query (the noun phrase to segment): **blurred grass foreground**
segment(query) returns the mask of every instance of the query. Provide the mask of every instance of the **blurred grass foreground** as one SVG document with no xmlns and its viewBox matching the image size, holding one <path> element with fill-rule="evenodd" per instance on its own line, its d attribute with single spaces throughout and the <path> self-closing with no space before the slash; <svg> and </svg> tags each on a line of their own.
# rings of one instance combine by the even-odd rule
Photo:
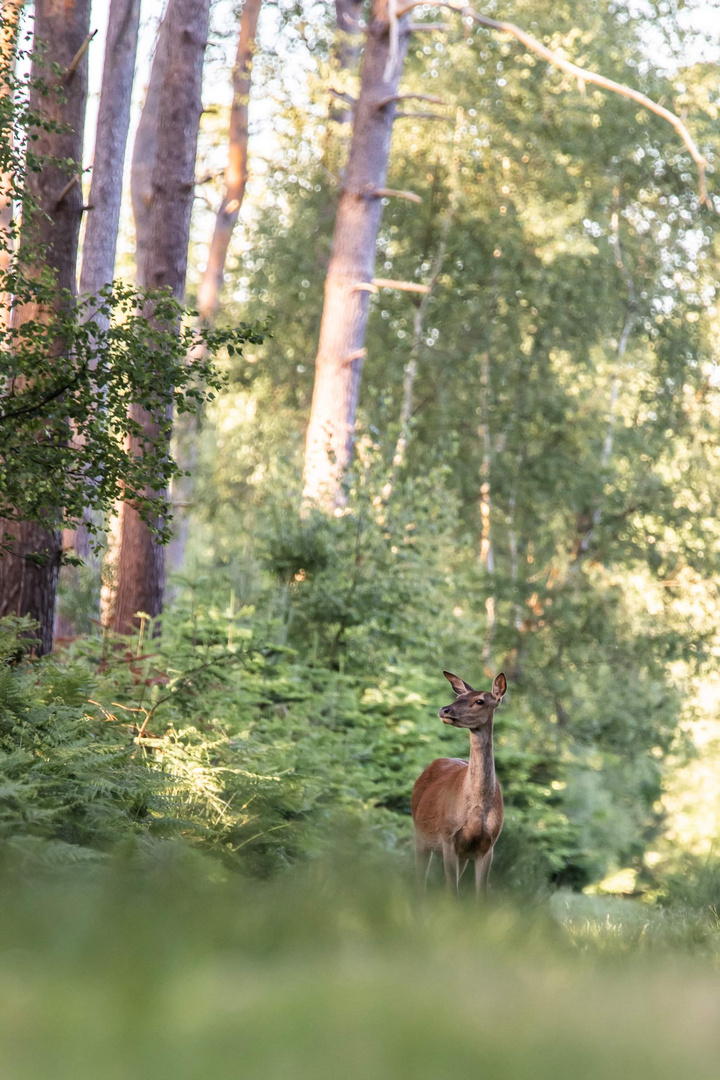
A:
<svg viewBox="0 0 720 1080">
<path fill-rule="evenodd" d="M 111 1078 L 245 1078 L 249 1080 L 474 1077 L 717 1077 L 720 1044 L 720 936 L 716 919 L 705 909 L 649 907 L 629 899 L 590 897 L 562 892 L 522 913 L 509 904 L 454 901 L 437 892 L 420 899 L 396 868 L 318 865 L 269 882 L 211 881 L 161 846 L 147 845 L 141 865 L 118 865 L 35 880 L 6 875 L 2 890 L 0 1048 L 3 1080 Z"/>
</svg>

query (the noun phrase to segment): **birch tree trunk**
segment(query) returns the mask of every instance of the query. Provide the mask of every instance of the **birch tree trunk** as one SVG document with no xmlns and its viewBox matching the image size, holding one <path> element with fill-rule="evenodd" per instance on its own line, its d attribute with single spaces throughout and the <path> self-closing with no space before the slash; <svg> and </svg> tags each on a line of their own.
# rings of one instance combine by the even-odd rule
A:
<svg viewBox="0 0 720 1080">
<path fill-rule="evenodd" d="M 248 176 L 249 100 L 258 21 L 262 0 L 244 0 L 241 15 L 237 52 L 232 74 L 233 97 L 230 113 L 228 150 L 228 162 L 225 172 L 225 191 L 215 220 L 206 267 L 198 290 L 198 313 L 200 326 L 211 327 L 215 322 L 222 290 L 228 250 L 243 202 Z M 184 564 L 189 528 L 189 515 L 194 493 L 194 471 L 197 464 L 198 414 L 186 413 L 179 419 L 175 436 L 177 462 L 189 475 L 174 478 L 171 489 L 173 510 L 173 535 L 167 549 L 167 563 L 170 572 L 180 570 Z"/>
<path fill-rule="evenodd" d="M 326 278 L 324 304 L 316 364 L 313 396 L 306 442 L 304 478 L 304 498 L 329 510 L 344 503 L 343 479 L 352 456 L 355 424 L 365 349 L 364 345 L 377 236 L 382 212 L 381 194 L 386 178 L 396 99 L 408 41 L 407 17 L 391 20 L 388 0 L 373 0 L 370 22 L 367 31 L 360 90 L 355 113 L 352 140 L 335 222 L 332 253 Z"/>
<path fill-rule="evenodd" d="M 147 140 L 143 158 L 136 154 L 133 164 L 142 161 L 151 179 L 143 197 L 137 175 L 133 196 L 138 238 L 137 284 L 150 288 L 169 287 L 178 301 L 184 298 L 191 213 L 194 194 L 194 174 L 201 105 L 203 58 L 208 34 L 209 0 L 170 0 L 161 30 L 143 117 L 145 124 L 137 138 Z M 165 551 L 132 505 L 124 504 L 120 525 L 117 565 L 117 589 L 112 624 L 118 632 L 128 633 L 137 625 L 136 612 L 156 617 L 162 612 L 165 571 Z M 157 441 L 158 432 L 145 409 L 133 404 L 130 414 L 141 425 L 144 440 Z M 129 453 L 140 453 L 139 440 L 132 440 Z"/>
<path fill-rule="evenodd" d="M 76 293 L 76 268 L 82 201 L 79 171 L 82 154 L 83 130 L 87 93 L 87 57 L 83 49 L 89 33 L 90 0 L 35 0 L 35 48 L 32 65 L 31 109 L 56 125 L 54 130 L 39 129 L 33 152 L 45 158 L 41 172 L 28 174 L 28 187 L 40 210 L 23 228 L 21 248 L 40 243 L 45 265 L 55 272 L 58 289 Z M 31 616 L 40 623 L 40 653 L 52 649 L 54 617 L 61 550 L 60 533 L 29 522 L 15 523 L 0 520 L 0 534 L 8 534 L 10 550 L 0 560 L 0 616 L 12 613 Z M 12 313 L 16 326 L 32 320 L 46 321 L 52 315 L 30 302 Z M 49 92 L 43 95 L 36 82 L 40 77 L 49 83 Z M 46 46 L 40 63 L 37 47 L 40 42 Z"/>
<path fill-rule="evenodd" d="M 0 7 L 0 97 L 5 98 L 11 93 L 10 78 L 14 72 L 19 22 L 23 0 L 2 0 Z M 14 245 L 11 229 L 13 213 L 13 180 L 10 168 L 3 168 L 0 172 L 0 275 L 4 275 L 8 270 Z M 7 326 L 10 320 L 10 295 L 0 289 L 0 324 Z M 2 134 L 7 138 L 11 138 L 9 124 Z M 12 143 L 8 142 L 7 151 L 11 151 Z"/>
</svg>

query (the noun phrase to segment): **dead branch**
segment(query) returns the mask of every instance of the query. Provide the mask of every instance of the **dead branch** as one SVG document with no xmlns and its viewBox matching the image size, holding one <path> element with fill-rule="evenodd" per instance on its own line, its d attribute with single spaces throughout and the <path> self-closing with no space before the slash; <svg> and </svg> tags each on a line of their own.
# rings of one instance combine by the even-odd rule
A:
<svg viewBox="0 0 720 1080">
<path fill-rule="evenodd" d="M 374 190 L 374 195 L 378 197 L 394 197 L 404 199 L 419 204 L 423 203 L 422 197 L 411 191 L 398 190 L 386 188 L 379 188 Z"/>
<path fill-rule="evenodd" d="M 357 99 L 347 92 L 341 91 L 333 87 L 328 87 L 328 93 L 332 96 L 341 100 L 352 107 L 357 106 Z"/>
<path fill-rule="evenodd" d="M 395 115 L 395 119 L 409 118 L 414 119 L 441 120 L 447 122 L 454 123 L 453 118 L 442 113 L 430 112 L 397 112 Z"/>
<path fill-rule="evenodd" d="M 90 43 L 98 32 L 97 29 L 88 34 L 63 74 L 62 79 L 63 82 L 67 81 L 75 72 Z"/>
<path fill-rule="evenodd" d="M 430 287 L 426 284 L 378 278 L 373 278 L 372 284 L 376 289 L 383 288 L 391 289 L 400 291 L 420 293 L 426 294 L 430 292 Z"/>
<path fill-rule="evenodd" d="M 435 3 L 426 3 L 422 0 L 414 0 L 397 10 L 395 17 L 399 18 L 418 7 L 441 7 L 454 11 L 488 29 L 509 34 L 549 63 L 577 79 L 580 85 L 590 83 L 634 101 L 644 108 L 666 120 L 677 132 L 698 168 L 699 201 L 703 204 L 713 208 L 707 192 L 705 177 L 707 161 L 700 152 L 692 136 L 681 118 L 637 90 L 574 64 L 548 48 L 531 35 L 513 23 L 495 20 L 480 14 L 470 7 L 462 7 L 440 0 Z"/>
<path fill-rule="evenodd" d="M 377 109 L 380 110 L 394 102 L 406 100 L 421 100 L 432 104 L 443 105 L 448 104 L 444 100 L 436 96 L 420 93 L 408 92 L 390 96 L 380 100 L 377 105 Z"/>
<path fill-rule="evenodd" d="M 58 209 L 66 197 L 75 185 L 75 184 L 80 183 L 80 174 L 75 174 L 66 184 L 59 194 L 55 204 L 55 208 Z"/>
</svg>

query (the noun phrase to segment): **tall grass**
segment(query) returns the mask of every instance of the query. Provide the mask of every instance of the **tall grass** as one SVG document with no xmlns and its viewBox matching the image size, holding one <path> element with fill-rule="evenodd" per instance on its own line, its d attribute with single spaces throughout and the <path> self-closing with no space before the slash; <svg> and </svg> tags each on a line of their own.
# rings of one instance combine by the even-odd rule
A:
<svg viewBox="0 0 720 1080">
<path fill-rule="evenodd" d="M 7 874 L 0 888 L 0 1053 L 3 1080 L 126 1080 L 236 1080 L 385 1080 L 496 1077 L 570 1078 L 716 1076 L 720 1037 L 720 932 L 709 913 L 655 909 L 635 902 L 560 894 L 526 912 L 503 902 L 455 901 L 438 891 L 419 899 L 396 865 L 314 865 L 267 882 L 213 881 L 172 857 L 167 844 L 148 843 L 133 861 L 33 882 Z"/>
</svg>

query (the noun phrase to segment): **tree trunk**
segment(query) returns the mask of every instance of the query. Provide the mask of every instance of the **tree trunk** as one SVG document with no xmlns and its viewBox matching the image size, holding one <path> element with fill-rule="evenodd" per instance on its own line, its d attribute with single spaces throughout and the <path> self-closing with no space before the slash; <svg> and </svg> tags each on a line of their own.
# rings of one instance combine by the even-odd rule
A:
<svg viewBox="0 0 720 1080">
<path fill-rule="evenodd" d="M 55 272 L 58 289 L 76 293 L 76 267 L 82 200 L 79 170 L 82 159 L 83 128 L 87 93 L 87 56 L 81 51 L 88 35 L 91 0 L 35 0 L 35 48 L 32 65 L 31 109 L 59 127 L 55 130 L 38 129 L 33 151 L 45 160 L 41 171 L 28 175 L 27 186 L 40 211 L 24 224 L 20 252 L 40 243 L 45 265 Z M 56 529 L 47 530 L 32 522 L 12 523 L 0 521 L 0 535 L 8 533 L 10 550 L 0 561 L 0 614 L 30 615 L 40 623 L 41 653 L 52 649 L 54 616 L 61 549 L 60 534 Z M 52 315 L 30 302 L 12 313 L 16 326 L 31 320 L 45 321 Z M 49 93 L 43 95 L 35 83 L 40 77 L 50 84 Z M 42 41 L 46 47 L 40 60 L 36 45 Z M 61 73 L 54 75 L 55 64 Z"/>
<path fill-rule="evenodd" d="M 14 71 L 18 29 L 23 0 L 2 0 L 0 7 L 0 97 L 5 99 L 11 91 L 9 80 Z M 11 168 L 4 168 L 0 172 L 0 285 L 4 283 L 1 279 L 8 269 L 14 246 L 11 228 L 13 213 L 13 180 Z M 5 326 L 9 325 L 11 296 L 0 288 L 0 324 Z M 12 152 L 12 131 L 9 123 L 3 126 L 2 136 L 6 139 L 6 151 Z"/>
<path fill-rule="evenodd" d="M 397 94 L 409 35 L 406 16 L 396 21 L 397 34 L 392 33 L 387 0 L 373 0 L 350 152 L 336 217 L 332 252 L 325 283 L 325 297 L 316 364 L 314 389 L 306 443 L 303 497 L 328 509 L 344 503 L 343 479 L 352 456 L 355 422 L 363 363 L 370 287 L 373 276 L 376 243 L 382 211 L 381 196 L 377 193 L 385 184 L 395 107 L 394 98 Z"/>
<path fill-rule="evenodd" d="M 138 38 L 140 0 L 111 0 L 108 25 L 89 202 L 89 209 L 83 246 L 80 290 L 81 294 L 94 294 L 113 280 L 120 213 L 123 175 Z"/>
<path fill-rule="evenodd" d="M 80 277 L 80 294 L 94 295 L 113 280 L 114 274 L 123 182 L 123 176 L 139 28 L 140 0 L 111 0 L 106 40 L 101 93 L 96 129 L 96 138 L 89 199 L 89 209 L 82 251 L 82 265 Z M 93 559 L 87 528 L 82 524 L 76 529 L 64 529 L 62 538 L 63 550 L 72 550 L 86 561 Z M 61 604 L 56 625 L 56 636 L 72 637 L 76 629 L 63 613 Z M 71 588 L 78 579 L 78 569 L 74 566 L 66 566 L 60 571 L 64 589 Z M 107 328 L 107 318 L 99 312 L 93 317 L 100 326 Z"/>
<path fill-rule="evenodd" d="M 233 97 L 230 115 L 228 161 L 225 173 L 225 193 L 216 218 L 207 264 L 198 292 L 198 309 L 201 323 L 213 324 L 217 312 L 229 245 L 243 200 L 248 177 L 248 109 L 257 26 L 262 0 L 244 0 L 241 17 L 239 38 L 235 64 L 232 75 Z"/>
<path fill-rule="evenodd" d="M 138 139 L 141 144 L 134 155 L 133 166 L 142 165 L 151 181 L 144 189 L 136 172 L 133 196 L 138 242 L 137 278 L 139 286 L 151 288 L 169 287 L 179 301 L 184 297 L 191 212 L 194 195 L 194 174 L 200 114 L 203 60 L 208 30 L 209 0 L 170 0 L 162 26 Z M 115 609 L 110 622 L 119 633 L 131 632 L 137 624 L 136 613 L 141 611 L 154 618 L 162 612 L 165 571 L 165 548 L 157 542 L 132 505 L 126 504 L 120 522 Z M 143 407 L 132 405 L 131 414 L 142 427 L 144 440 L 157 441 L 158 431 Z M 139 453 L 139 440 L 132 440 L 127 452 Z"/>
</svg>

